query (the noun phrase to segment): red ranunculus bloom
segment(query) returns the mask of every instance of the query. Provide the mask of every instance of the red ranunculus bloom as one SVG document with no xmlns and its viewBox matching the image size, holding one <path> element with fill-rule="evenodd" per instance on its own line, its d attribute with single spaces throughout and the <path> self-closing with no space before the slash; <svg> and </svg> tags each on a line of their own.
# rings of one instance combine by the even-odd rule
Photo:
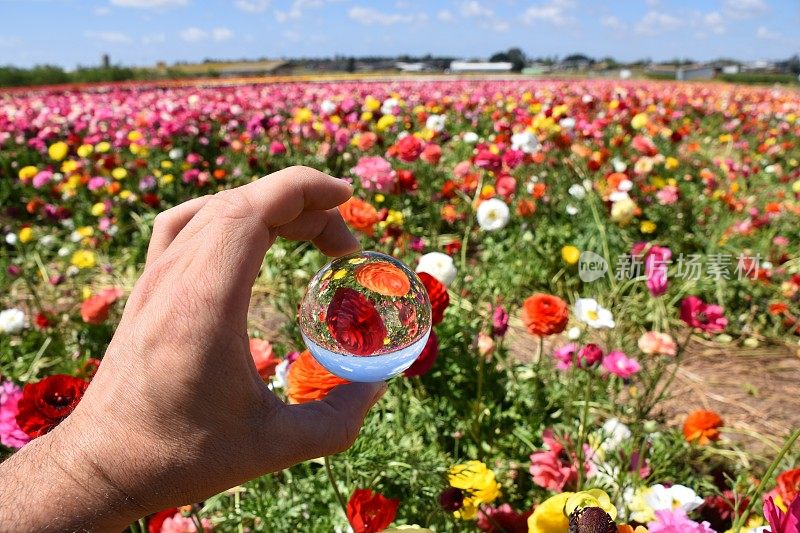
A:
<svg viewBox="0 0 800 533">
<path fill-rule="evenodd" d="M 796 468 L 794 469 L 786 470 L 779 475 L 776 480 L 778 492 L 785 504 L 788 505 L 800 494 L 800 468 Z"/>
<path fill-rule="evenodd" d="M 350 523 L 356 533 L 375 533 L 387 528 L 395 518 L 400 501 L 396 499 L 390 499 L 369 489 L 357 489 L 352 494 L 347 504 L 347 516 Z"/>
<path fill-rule="evenodd" d="M 713 304 L 708 304 L 704 302 L 696 296 L 688 296 L 682 300 L 680 310 L 680 316 L 683 321 L 691 327 L 697 328 L 709 333 L 717 333 L 723 331 L 727 324 L 727 320 L 724 316 L 724 312 L 721 306 Z"/>
<path fill-rule="evenodd" d="M 427 290 L 432 309 L 432 325 L 436 325 L 442 322 L 443 318 L 443 314 L 449 304 L 449 295 L 445 286 L 435 278 L 426 272 L 420 272 L 418 275 Z"/>
<path fill-rule="evenodd" d="M 438 355 L 438 340 L 434 331 L 431 331 L 430 335 L 422 351 L 418 357 L 409 368 L 404 371 L 404 376 L 409 377 L 420 376 L 426 374 L 432 367 L 435 362 Z"/>
<path fill-rule="evenodd" d="M 35 438 L 45 434 L 55 427 L 71 413 L 82 397 L 89 383 L 82 379 L 67 375 L 60 374 L 46 377 L 39 382 L 25 385 L 22 397 L 19 402 L 16 419 L 20 428 L 31 437 Z"/>
<path fill-rule="evenodd" d="M 407 135 L 397 142 L 394 147 L 396 152 L 396 155 L 400 160 L 408 163 L 413 162 L 419 157 L 423 150 L 423 145 L 419 138 L 412 135 Z"/>
<path fill-rule="evenodd" d="M 177 508 L 169 508 L 150 515 L 147 520 L 148 533 L 161 533 L 162 526 L 166 519 L 173 517 L 173 516 L 181 511 Z"/>
<path fill-rule="evenodd" d="M 563 332 L 569 320 L 569 311 L 566 303 L 559 297 L 547 294 L 537 293 L 525 300 L 522 311 L 522 318 L 523 322 L 531 334 L 542 337 Z"/>
</svg>

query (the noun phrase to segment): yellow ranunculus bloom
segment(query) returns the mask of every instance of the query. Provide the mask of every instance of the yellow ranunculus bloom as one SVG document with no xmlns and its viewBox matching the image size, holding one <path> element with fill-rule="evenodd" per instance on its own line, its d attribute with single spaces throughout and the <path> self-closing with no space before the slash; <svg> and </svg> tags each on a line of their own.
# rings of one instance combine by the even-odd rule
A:
<svg viewBox="0 0 800 533">
<path fill-rule="evenodd" d="M 796 193 L 800 193 L 800 180 L 796 180 L 792 185 L 792 191 Z"/>
<path fill-rule="evenodd" d="M 85 158 L 92 154 L 94 150 L 94 147 L 90 144 L 83 144 L 77 148 L 77 153 L 81 158 Z"/>
<path fill-rule="evenodd" d="M 648 115 L 645 113 L 637 113 L 631 120 L 631 126 L 635 129 L 640 129 L 648 124 Z"/>
<path fill-rule="evenodd" d="M 648 234 L 652 233 L 656 230 L 657 226 L 654 222 L 647 220 L 641 222 L 640 227 L 640 231 L 643 233 Z"/>
<path fill-rule="evenodd" d="M 569 526 L 569 522 L 567 517 L 564 513 L 564 507 L 567 501 L 574 493 L 570 492 L 565 492 L 551 497 L 540 504 L 528 519 L 528 523 L 529 533 L 566 533 Z"/>
<path fill-rule="evenodd" d="M 299 108 L 295 110 L 293 118 L 295 122 L 301 124 L 306 123 L 311 121 L 313 115 L 311 110 L 305 107 Z"/>
<path fill-rule="evenodd" d="M 62 163 L 61 168 L 61 172 L 67 175 L 74 173 L 78 168 L 80 164 L 77 160 L 67 160 Z"/>
<path fill-rule="evenodd" d="M 18 238 L 19 242 L 24 244 L 30 242 L 33 238 L 33 230 L 29 227 L 25 227 L 20 230 Z"/>
<path fill-rule="evenodd" d="M 103 141 L 95 145 L 94 149 L 99 153 L 105 153 L 109 151 L 111 147 L 110 143 L 106 142 L 107 141 Z"/>
<path fill-rule="evenodd" d="M 392 126 L 396 121 L 396 117 L 390 114 L 388 115 L 384 115 L 380 117 L 376 124 L 376 130 L 383 131 L 388 128 Z"/>
<path fill-rule="evenodd" d="M 364 122 L 368 122 L 372 120 L 373 116 L 373 113 L 369 111 L 365 111 L 361 113 L 360 120 Z"/>
<path fill-rule="evenodd" d="M 374 199 L 375 203 L 381 203 L 385 201 L 385 197 L 383 194 L 377 193 L 376 195 L 375 193 Z"/>
<path fill-rule="evenodd" d="M 589 507 L 598 507 L 605 511 L 612 519 L 616 519 L 617 515 L 617 509 L 611 502 L 610 497 L 602 489 L 589 489 L 589 490 L 576 493 L 569 497 L 564 506 L 564 513 L 567 517 L 577 509 Z"/>
<path fill-rule="evenodd" d="M 385 220 L 386 224 L 389 225 L 402 226 L 404 222 L 404 216 L 402 212 L 394 210 L 389 210 L 387 216 Z"/>
<path fill-rule="evenodd" d="M 51 159 L 57 161 L 61 161 L 67 156 L 69 149 L 68 145 L 64 141 L 60 141 L 51 145 L 48 149 L 48 153 Z"/>
<path fill-rule="evenodd" d="M 78 250 L 72 255 L 71 260 L 71 264 L 77 267 L 82 269 L 93 268 L 96 264 L 96 259 L 95 255 L 92 251 L 88 250 Z"/>
<path fill-rule="evenodd" d="M 676 158 L 671 156 L 666 158 L 665 163 L 665 168 L 669 169 L 670 170 L 677 168 L 679 165 L 679 160 Z"/>
<path fill-rule="evenodd" d="M 38 173 L 38 169 L 34 166 L 28 165 L 19 170 L 18 176 L 21 181 L 26 181 L 34 177 Z"/>
<path fill-rule="evenodd" d="M 363 109 L 367 111 L 373 112 L 381 108 L 381 102 L 369 94 L 364 101 Z"/>
<path fill-rule="evenodd" d="M 160 185 L 167 185 L 173 182 L 175 177 L 171 174 L 166 174 L 161 177 L 159 181 Z"/>
<path fill-rule="evenodd" d="M 629 198 L 627 198 L 614 202 L 611 209 L 611 220 L 622 225 L 628 224 L 633 217 L 637 206 L 634 201 Z"/>
<path fill-rule="evenodd" d="M 143 138 L 143 137 L 142 133 L 136 130 L 133 130 L 128 133 L 127 138 L 130 142 L 135 142 Z"/>
<path fill-rule="evenodd" d="M 580 250 L 576 247 L 571 245 L 567 245 L 561 248 L 561 256 L 564 262 L 570 265 L 574 265 L 579 261 L 580 255 Z"/>
<path fill-rule="evenodd" d="M 121 191 L 120 191 L 119 195 L 120 199 L 125 200 L 126 200 L 131 197 L 132 193 L 129 189 L 125 189 Z"/>
<path fill-rule="evenodd" d="M 494 195 L 495 193 L 495 188 L 492 184 L 487 184 L 482 187 L 481 192 L 481 196 L 486 197 L 490 197 Z"/>
<path fill-rule="evenodd" d="M 106 207 L 104 203 L 100 202 L 94 204 L 91 208 L 91 212 L 93 216 L 98 217 L 102 216 L 105 212 L 106 211 Z"/>
<path fill-rule="evenodd" d="M 117 180 L 121 180 L 127 177 L 128 173 L 126 169 L 121 167 L 115 167 L 111 172 L 112 177 Z"/>
<path fill-rule="evenodd" d="M 469 520 L 474 518 L 480 505 L 492 502 L 500 496 L 500 484 L 496 481 L 494 472 L 487 467 L 482 461 L 472 460 L 454 466 L 449 470 L 448 478 L 451 486 L 460 489 L 464 492 L 463 508 L 453 513 L 458 518 Z"/>
</svg>

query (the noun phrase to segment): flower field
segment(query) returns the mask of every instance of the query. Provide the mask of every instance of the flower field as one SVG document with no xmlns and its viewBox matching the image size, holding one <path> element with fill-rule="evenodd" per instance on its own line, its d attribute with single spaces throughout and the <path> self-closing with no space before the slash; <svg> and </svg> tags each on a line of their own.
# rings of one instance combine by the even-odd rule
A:
<svg viewBox="0 0 800 533">
<path fill-rule="evenodd" d="M 485 531 L 510 533 L 800 531 L 800 427 L 777 434 L 765 460 L 739 448 L 721 412 L 688 409 L 670 424 L 664 410 L 688 347 L 697 340 L 726 349 L 780 343 L 797 346 L 800 321 L 800 95 L 796 91 L 707 84 L 599 81 L 520 81 L 407 81 L 103 87 L 0 93 L 0 460 L 55 427 L 79 401 L 101 361 L 127 297 L 143 266 L 156 213 L 186 200 L 246 183 L 290 165 L 306 165 L 353 182 L 355 195 L 338 209 L 365 248 L 393 255 L 418 272 L 431 300 L 433 332 L 420 356 L 371 411 L 355 445 L 344 453 L 270 474 L 193 505 L 167 510 L 130 526 L 133 531 L 385 531 Z M 296 317 L 307 283 L 328 260 L 308 243 L 277 241 L 266 257 L 251 300 L 250 349 L 263 381 L 289 403 L 316 401 L 341 382 L 305 352 Z M 797 409 L 796 398 L 788 397 L 784 408 Z"/>
</svg>

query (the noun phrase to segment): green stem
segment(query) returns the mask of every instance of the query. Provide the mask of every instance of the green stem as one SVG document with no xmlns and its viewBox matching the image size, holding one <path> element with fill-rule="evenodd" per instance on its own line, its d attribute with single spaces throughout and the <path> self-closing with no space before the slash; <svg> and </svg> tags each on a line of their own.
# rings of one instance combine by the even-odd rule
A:
<svg viewBox="0 0 800 533">
<path fill-rule="evenodd" d="M 578 444 L 577 453 L 576 453 L 578 461 L 577 470 L 577 490 L 581 491 L 583 486 L 584 456 L 584 443 L 586 436 L 588 422 L 589 406 L 591 395 L 593 380 L 593 375 L 590 369 L 587 373 L 587 379 L 584 394 L 584 403 L 581 417 Z"/>
<path fill-rule="evenodd" d="M 332 488 L 341 507 L 346 517 L 347 515 L 347 504 L 343 496 L 339 490 L 337 484 L 336 479 L 333 473 L 329 456 L 324 456 L 324 462 L 326 473 Z"/>
</svg>

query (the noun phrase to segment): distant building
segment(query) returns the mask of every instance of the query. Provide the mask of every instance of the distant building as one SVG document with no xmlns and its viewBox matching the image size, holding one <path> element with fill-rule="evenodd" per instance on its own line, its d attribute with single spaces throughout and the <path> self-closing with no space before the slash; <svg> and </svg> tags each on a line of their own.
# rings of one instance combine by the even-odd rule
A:
<svg viewBox="0 0 800 533">
<path fill-rule="evenodd" d="M 168 70 L 178 71 L 189 76 L 204 76 L 211 75 L 223 77 L 252 76 L 286 74 L 292 69 L 290 63 L 286 61 L 275 60 L 275 61 L 231 62 L 212 62 L 192 64 L 180 64 L 168 67 L 162 62 L 158 63 L 156 69 L 165 72 Z"/>
<path fill-rule="evenodd" d="M 511 72 L 513 67 L 512 62 L 494 62 L 452 61 L 449 68 L 451 72 L 462 73 L 493 73 Z"/>
<path fill-rule="evenodd" d="M 712 79 L 719 73 L 720 69 L 712 65 L 692 65 L 688 66 L 682 66 L 677 69 L 675 79 L 680 80 L 705 80 Z"/>
<path fill-rule="evenodd" d="M 423 62 L 415 62 L 411 63 L 407 62 L 397 62 L 395 65 L 396 68 L 402 72 L 422 72 L 426 71 L 433 70 L 429 65 Z"/>
</svg>

